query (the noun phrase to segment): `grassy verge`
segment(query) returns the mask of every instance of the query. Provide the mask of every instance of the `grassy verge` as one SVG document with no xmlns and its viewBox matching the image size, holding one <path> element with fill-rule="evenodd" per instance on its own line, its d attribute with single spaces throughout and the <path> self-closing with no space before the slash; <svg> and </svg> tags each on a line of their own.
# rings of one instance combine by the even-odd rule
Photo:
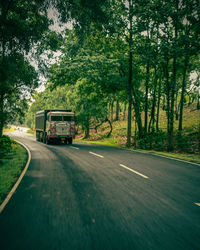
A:
<svg viewBox="0 0 200 250">
<path fill-rule="evenodd" d="M 198 154 L 186 154 L 167 152 L 163 152 L 152 150 L 139 150 L 141 149 L 136 150 L 133 148 L 129 148 L 129 150 L 140 151 L 138 152 L 149 153 L 164 156 L 168 157 L 182 160 L 191 162 L 200 164 L 200 155 Z M 107 141 L 105 137 L 103 140 L 99 140 L 95 141 L 85 140 L 81 138 L 77 139 L 74 141 L 81 142 L 95 144 L 105 145 L 108 146 L 112 146 L 120 148 L 127 149 L 125 146 L 121 146 L 111 138 L 108 138 Z"/>
<path fill-rule="evenodd" d="M 151 150 L 136 150 L 138 151 L 148 153 L 150 153 L 163 156 L 173 158 L 182 160 L 191 162 L 200 164 L 200 155 L 194 154 L 184 154 L 169 152 L 163 152 Z"/>
<path fill-rule="evenodd" d="M 12 144 L 12 151 L 5 156 L 1 159 L 0 164 L 0 204 L 2 203 L 6 196 L 8 194 L 12 187 L 15 183 L 20 175 L 26 163 L 27 158 L 27 154 L 26 151 L 21 145 L 17 144 Z"/>
<path fill-rule="evenodd" d="M 8 132 L 12 132 L 16 130 L 15 128 L 11 127 L 9 128 L 7 128 L 3 129 L 3 133 Z"/>
</svg>

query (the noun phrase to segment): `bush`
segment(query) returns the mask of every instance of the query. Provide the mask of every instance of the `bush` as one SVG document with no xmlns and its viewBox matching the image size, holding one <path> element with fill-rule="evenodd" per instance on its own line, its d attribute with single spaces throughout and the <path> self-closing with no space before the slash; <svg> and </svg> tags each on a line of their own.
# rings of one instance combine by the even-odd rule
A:
<svg viewBox="0 0 200 250">
<path fill-rule="evenodd" d="M 14 142 L 8 137 L 9 136 L 4 135 L 0 136 L 0 158 L 2 158 L 5 154 L 10 152 L 12 150 L 12 146 L 10 145 Z"/>
<path fill-rule="evenodd" d="M 135 142 L 134 146 L 137 148 L 148 150 L 166 151 L 168 146 L 168 137 L 167 133 L 162 131 L 163 130 L 159 130 L 158 132 L 153 131 L 153 132 L 148 133 L 140 139 L 138 135 L 134 138 Z M 189 134 L 179 133 L 181 132 L 175 131 L 174 134 L 173 139 L 174 151 L 182 153 L 199 153 L 200 141 L 200 133 L 196 132 L 195 133 L 193 132 Z"/>
<path fill-rule="evenodd" d="M 141 138 L 136 138 L 137 143 L 137 147 L 143 149 L 149 150 L 153 149 L 161 151 L 165 149 L 166 145 L 166 142 L 167 134 L 161 130 L 157 132 L 146 133 L 148 134 L 145 137 Z"/>
</svg>

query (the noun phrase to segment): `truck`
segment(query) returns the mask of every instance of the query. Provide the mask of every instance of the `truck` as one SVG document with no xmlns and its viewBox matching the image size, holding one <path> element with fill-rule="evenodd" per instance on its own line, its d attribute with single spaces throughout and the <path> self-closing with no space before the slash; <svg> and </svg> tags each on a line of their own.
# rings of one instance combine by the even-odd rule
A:
<svg viewBox="0 0 200 250">
<path fill-rule="evenodd" d="M 73 140 L 75 137 L 75 113 L 70 110 L 48 109 L 49 110 L 44 110 L 36 112 L 35 118 L 35 122 L 36 140 L 44 143 L 48 144 L 52 142 L 61 142 L 67 144 L 72 144 Z"/>
</svg>

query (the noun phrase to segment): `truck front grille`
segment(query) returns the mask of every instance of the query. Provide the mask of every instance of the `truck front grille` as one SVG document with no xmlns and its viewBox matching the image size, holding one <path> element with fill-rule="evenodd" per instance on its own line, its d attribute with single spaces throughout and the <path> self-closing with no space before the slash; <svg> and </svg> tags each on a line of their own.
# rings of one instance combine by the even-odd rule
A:
<svg viewBox="0 0 200 250">
<path fill-rule="evenodd" d="M 70 126 L 67 124 L 57 124 L 56 127 L 56 134 L 59 135 L 64 135 L 62 136 L 66 135 L 69 135 L 70 133 Z"/>
</svg>

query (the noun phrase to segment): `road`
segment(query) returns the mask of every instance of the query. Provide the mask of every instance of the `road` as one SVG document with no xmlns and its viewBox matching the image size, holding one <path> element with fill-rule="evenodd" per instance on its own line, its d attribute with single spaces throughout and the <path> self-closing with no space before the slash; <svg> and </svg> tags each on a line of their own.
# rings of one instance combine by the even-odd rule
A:
<svg viewBox="0 0 200 250">
<path fill-rule="evenodd" d="M 0 250 L 68 250 L 84 249 L 88 250 L 115 249 L 127 250 L 132 249 L 200 249 L 200 205 L 200 167 L 182 162 L 116 148 L 90 144 L 76 143 L 72 145 L 46 145 L 35 141 L 34 137 L 21 131 L 12 133 L 12 137 L 24 143 L 31 151 L 32 159 L 28 169 L 16 192 L 0 215 Z"/>
</svg>

